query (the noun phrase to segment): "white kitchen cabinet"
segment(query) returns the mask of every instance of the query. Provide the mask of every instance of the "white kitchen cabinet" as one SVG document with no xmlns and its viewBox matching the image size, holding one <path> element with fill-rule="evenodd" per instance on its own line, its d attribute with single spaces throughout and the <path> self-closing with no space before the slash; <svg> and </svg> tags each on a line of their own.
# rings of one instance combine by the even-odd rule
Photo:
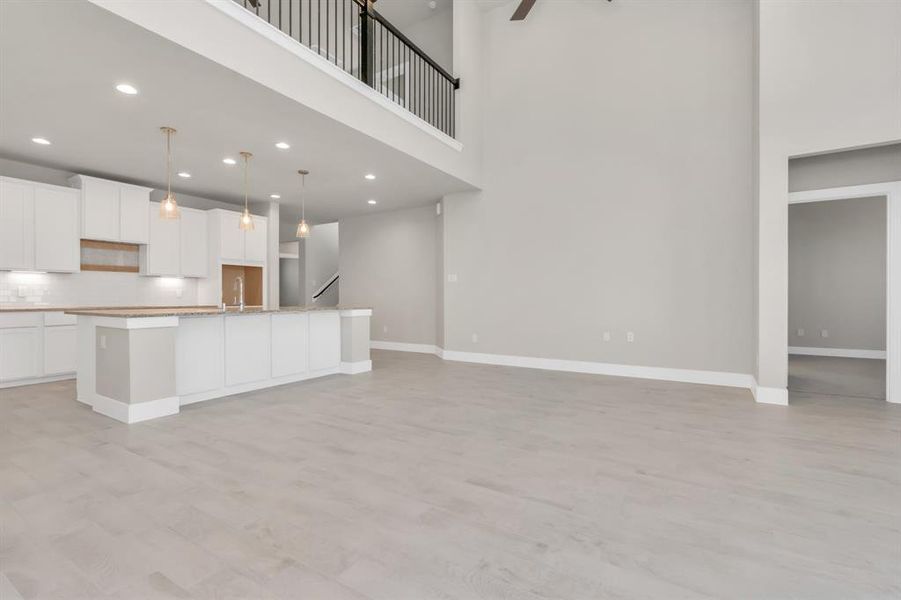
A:
<svg viewBox="0 0 901 600">
<path fill-rule="evenodd" d="M 42 375 L 40 350 L 41 346 L 41 327 L 34 327 L 12 328 L 0 329 L 0 381 L 5 381 L 37 377 Z"/>
<path fill-rule="evenodd" d="M 150 203 L 148 210 L 150 217 L 150 235 L 146 247 L 141 248 L 142 267 L 142 274 L 146 275 L 167 276 L 180 276 L 180 249 L 180 219 L 162 219 L 159 215 L 159 203 Z"/>
<path fill-rule="evenodd" d="M 224 370 L 223 337 L 224 317 L 209 317 L 207 318 L 190 318 L 180 319 L 176 335 L 176 393 L 181 396 L 222 388 L 224 384 Z"/>
<path fill-rule="evenodd" d="M 77 344 L 77 328 L 74 324 L 65 326 L 44 326 L 43 331 L 43 375 L 48 376 L 76 372 Z"/>
<path fill-rule="evenodd" d="M 181 212 L 180 225 L 180 272 L 183 277 L 207 277 L 208 273 L 209 251 L 208 245 L 207 218 L 204 211 L 182 208 Z"/>
<path fill-rule="evenodd" d="M 274 378 L 305 373 L 308 368 L 308 315 L 304 313 L 288 313 L 280 314 L 275 313 L 271 314 L 272 370 L 271 376 Z"/>
<path fill-rule="evenodd" d="M 149 231 L 151 214 L 148 210 L 150 189 L 130 185 L 120 184 L 119 191 L 119 241 L 133 243 L 148 243 L 150 235 Z"/>
<path fill-rule="evenodd" d="M 142 244 L 148 243 L 150 233 L 149 206 L 151 189 L 139 186 L 81 175 L 76 175 L 69 180 L 73 187 L 81 189 L 82 214 L 81 237 L 85 239 Z"/>
<path fill-rule="evenodd" d="M 76 272 L 80 271 L 79 214 L 79 195 L 77 190 L 39 185 L 34 187 L 34 269 L 39 271 L 60 272 Z"/>
<path fill-rule="evenodd" d="M 0 269 L 11 270 L 32 270 L 34 266 L 34 243 L 33 210 L 34 186 L 30 182 L 1 178 L 0 183 Z"/>
<path fill-rule="evenodd" d="M 55 272 L 76 272 L 80 270 L 79 223 L 79 195 L 77 190 L 46 184 L 2 177 L 0 181 L 0 270 L 31 270 Z"/>
<path fill-rule="evenodd" d="M 311 311 L 309 315 L 309 347 L 316 349 L 309 358 L 309 366 L 311 371 L 335 368 L 340 365 L 341 343 L 340 317 L 338 312 L 332 311 Z"/>
<path fill-rule="evenodd" d="M 270 331 L 269 314 L 243 315 L 225 316 L 225 371 L 226 385 L 237 385 L 264 380 L 270 378 Z"/>
<path fill-rule="evenodd" d="M 216 209 L 209 212 L 212 225 L 218 233 L 218 247 L 214 249 L 225 264 L 262 264 L 266 262 L 267 256 L 267 218 L 253 215 L 255 230 L 246 232 L 238 228 L 241 213 L 232 211 Z"/>
</svg>

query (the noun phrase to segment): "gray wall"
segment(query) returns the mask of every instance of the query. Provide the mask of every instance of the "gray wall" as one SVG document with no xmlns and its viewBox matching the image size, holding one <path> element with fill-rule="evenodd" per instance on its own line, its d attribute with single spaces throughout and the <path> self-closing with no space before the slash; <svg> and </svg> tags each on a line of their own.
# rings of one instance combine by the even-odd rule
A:
<svg viewBox="0 0 901 600">
<path fill-rule="evenodd" d="M 309 237 L 302 242 L 303 254 L 305 265 L 305 304 L 314 304 L 312 296 L 339 268 L 339 223 L 334 223 L 313 226 Z M 336 306 L 339 302 L 339 289 L 343 282 L 343 278 L 316 300 L 315 304 L 323 306 Z"/>
<path fill-rule="evenodd" d="M 839 152 L 789 160 L 789 188 L 791 192 L 894 181 L 901 181 L 901 143 L 871 148 Z"/>
<path fill-rule="evenodd" d="M 877 350 L 886 350 L 886 198 L 868 198 L 797 204 L 789 206 L 789 346 Z M 828 330 L 828 338 L 820 336 L 823 329 Z M 798 328 L 806 330 L 803 337 L 798 335 Z"/>
<path fill-rule="evenodd" d="M 280 259 L 279 263 L 280 269 L 280 301 L 282 306 L 293 306 L 302 304 L 300 278 L 300 264 L 302 261 L 298 259 Z"/>
<path fill-rule="evenodd" d="M 372 340 L 425 344 L 436 344 L 437 303 L 436 298 L 437 261 L 436 254 L 438 228 L 435 208 L 432 204 L 419 208 L 381 212 L 340 220 L 341 237 L 340 258 L 342 304 L 372 306 L 371 334 Z"/>
<path fill-rule="evenodd" d="M 445 199 L 445 267 L 458 283 L 445 282 L 445 347 L 454 350 L 748 373 L 753 370 L 752 313 L 752 7 L 750 2 L 538 2 L 526 24 L 510 24 L 508 10 L 489 11 L 484 17 L 484 191 Z M 625 342 L 627 330 L 635 332 L 635 343 Z M 604 343 L 603 332 L 610 331 L 614 339 Z"/>
</svg>

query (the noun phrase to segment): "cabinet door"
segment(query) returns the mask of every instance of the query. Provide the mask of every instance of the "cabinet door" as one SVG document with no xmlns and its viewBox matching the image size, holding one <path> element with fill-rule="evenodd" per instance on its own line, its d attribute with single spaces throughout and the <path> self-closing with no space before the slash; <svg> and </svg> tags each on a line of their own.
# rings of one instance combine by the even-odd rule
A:
<svg viewBox="0 0 901 600">
<path fill-rule="evenodd" d="M 292 313 L 278 314 L 272 313 L 271 318 L 271 335 L 272 347 L 271 356 L 272 378 L 285 376 L 301 374 L 307 371 L 308 331 L 308 313 Z"/>
<path fill-rule="evenodd" d="M 39 352 L 40 348 L 40 328 L 36 327 L 24 328 L 0 329 L 0 381 L 37 377 L 41 375 L 40 358 Z"/>
<path fill-rule="evenodd" d="M 338 367 L 340 362 L 340 348 L 341 342 L 340 317 L 338 311 L 309 312 L 309 365 L 311 371 L 334 368 Z"/>
<path fill-rule="evenodd" d="M 218 211 L 218 216 L 220 236 L 220 254 L 221 258 L 240 264 L 244 257 L 245 252 L 244 247 L 245 241 L 244 232 L 239 229 L 239 222 L 240 214 L 230 211 Z"/>
<path fill-rule="evenodd" d="M 34 268 L 34 243 L 33 200 L 34 188 L 31 184 L 0 180 L 0 269 L 16 269 L 29 270 Z"/>
<path fill-rule="evenodd" d="M 207 219 L 204 212 L 187 209 L 182 209 L 180 227 L 180 257 L 181 275 L 185 277 L 206 277 L 208 269 Z"/>
<path fill-rule="evenodd" d="M 145 275 L 179 276 L 180 272 L 179 267 L 179 219 L 168 220 L 159 218 L 159 203 L 150 203 L 149 211 L 150 227 L 149 241 L 146 247 L 146 266 Z"/>
<path fill-rule="evenodd" d="M 82 237 L 86 239 L 113 241 L 119 241 L 120 212 L 119 192 L 121 186 L 117 183 L 93 178 L 84 178 L 82 184 Z"/>
<path fill-rule="evenodd" d="M 44 348 L 43 352 L 44 358 L 44 375 L 52 375 L 76 372 L 76 348 L 77 326 L 71 325 L 69 326 L 53 326 L 44 328 Z"/>
<path fill-rule="evenodd" d="M 34 192 L 35 269 L 43 271 L 60 272 L 76 272 L 80 270 L 80 255 L 78 210 L 79 194 L 77 190 L 52 189 L 36 186 Z"/>
<path fill-rule="evenodd" d="M 225 316 L 225 383 L 230 386 L 264 380 L 270 378 L 270 326 L 268 313 L 260 315 L 241 315 Z"/>
<path fill-rule="evenodd" d="M 150 217 L 149 204 L 149 190 L 142 188 L 123 184 L 120 188 L 120 241 L 141 244 L 148 244 L 149 236 Z"/>
<path fill-rule="evenodd" d="M 246 238 L 246 260 L 251 261 L 265 263 L 267 256 L 267 220 L 262 217 L 254 216 L 255 227 L 254 230 L 245 232 Z"/>
</svg>

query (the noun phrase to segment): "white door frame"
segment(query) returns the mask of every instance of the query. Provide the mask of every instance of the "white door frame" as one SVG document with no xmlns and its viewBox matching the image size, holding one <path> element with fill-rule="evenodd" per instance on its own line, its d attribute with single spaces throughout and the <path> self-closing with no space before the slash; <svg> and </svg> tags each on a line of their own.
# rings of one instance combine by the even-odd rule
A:
<svg viewBox="0 0 901 600">
<path fill-rule="evenodd" d="M 790 193 L 788 203 L 792 204 L 884 196 L 887 200 L 887 255 L 886 324 L 887 328 L 886 343 L 886 401 L 901 404 L 901 181 L 890 182 L 822 189 Z"/>
</svg>

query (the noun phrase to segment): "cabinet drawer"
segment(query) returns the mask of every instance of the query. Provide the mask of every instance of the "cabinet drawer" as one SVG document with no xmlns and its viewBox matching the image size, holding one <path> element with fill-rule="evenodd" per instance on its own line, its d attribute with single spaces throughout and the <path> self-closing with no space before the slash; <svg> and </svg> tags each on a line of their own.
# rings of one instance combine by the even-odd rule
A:
<svg viewBox="0 0 901 600">
<path fill-rule="evenodd" d="M 0 314 L 0 329 L 8 328 L 39 327 L 43 321 L 42 312 L 11 312 L 7 314 Z"/>
<path fill-rule="evenodd" d="M 43 313 L 44 317 L 43 321 L 45 326 L 75 325 L 77 322 L 77 316 L 66 314 L 63 312 L 48 312 Z"/>
</svg>

